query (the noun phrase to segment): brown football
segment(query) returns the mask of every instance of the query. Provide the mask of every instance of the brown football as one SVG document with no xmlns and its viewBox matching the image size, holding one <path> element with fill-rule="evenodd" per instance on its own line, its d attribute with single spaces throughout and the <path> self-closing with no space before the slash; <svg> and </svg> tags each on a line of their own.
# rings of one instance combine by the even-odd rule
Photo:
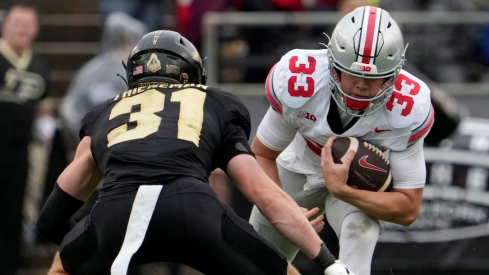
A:
<svg viewBox="0 0 489 275">
<path fill-rule="evenodd" d="M 338 137 L 334 142 L 332 146 L 332 156 L 335 163 L 342 163 L 342 160 L 350 149 L 355 151 L 355 155 L 350 167 L 347 184 L 354 188 L 377 192 L 392 191 L 392 179 L 389 161 L 382 152 L 382 151 L 375 146 L 363 140 L 353 137 Z"/>
</svg>

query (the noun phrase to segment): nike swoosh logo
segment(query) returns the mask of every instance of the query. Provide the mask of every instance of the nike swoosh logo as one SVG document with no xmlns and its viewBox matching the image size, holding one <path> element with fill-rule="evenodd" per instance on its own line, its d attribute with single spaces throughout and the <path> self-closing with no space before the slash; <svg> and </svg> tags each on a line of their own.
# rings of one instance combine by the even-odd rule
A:
<svg viewBox="0 0 489 275">
<path fill-rule="evenodd" d="M 367 156 L 363 156 L 359 161 L 359 165 L 362 167 L 369 169 L 378 171 L 383 172 L 387 172 L 387 171 L 383 169 L 369 163 L 365 160 L 369 157 Z"/>
<path fill-rule="evenodd" d="M 377 126 L 374 131 L 376 132 L 374 133 L 380 133 L 384 132 L 393 131 L 390 129 L 379 129 Z"/>
</svg>

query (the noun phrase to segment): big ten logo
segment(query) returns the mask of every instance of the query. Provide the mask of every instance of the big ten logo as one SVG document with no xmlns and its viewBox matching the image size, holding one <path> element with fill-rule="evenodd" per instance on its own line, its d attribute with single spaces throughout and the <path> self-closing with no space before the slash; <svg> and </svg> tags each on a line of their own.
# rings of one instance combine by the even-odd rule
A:
<svg viewBox="0 0 489 275">
<path fill-rule="evenodd" d="M 310 120 L 314 122 L 316 122 L 317 118 L 313 115 L 308 112 L 304 111 L 300 111 L 299 113 L 299 117 L 301 118 L 305 118 Z"/>
<path fill-rule="evenodd" d="M 372 70 L 371 66 L 367 65 L 359 64 L 357 64 L 357 70 L 365 72 L 371 72 Z"/>
</svg>

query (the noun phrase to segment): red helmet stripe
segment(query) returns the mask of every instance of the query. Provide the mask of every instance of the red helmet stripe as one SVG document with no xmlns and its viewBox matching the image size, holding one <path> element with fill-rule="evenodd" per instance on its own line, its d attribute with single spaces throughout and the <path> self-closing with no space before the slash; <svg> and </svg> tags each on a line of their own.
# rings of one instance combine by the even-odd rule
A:
<svg viewBox="0 0 489 275">
<path fill-rule="evenodd" d="M 378 13 L 378 9 L 375 7 L 366 7 L 364 13 L 364 19 L 362 29 L 367 31 L 363 32 L 361 44 L 360 53 L 362 56 L 360 62 L 366 64 L 373 64 L 374 58 L 369 58 L 367 57 L 372 56 L 376 49 L 375 48 L 378 34 L 379 30 L 378 30 L 380 18 L 380 13 Z"/>
</svg>

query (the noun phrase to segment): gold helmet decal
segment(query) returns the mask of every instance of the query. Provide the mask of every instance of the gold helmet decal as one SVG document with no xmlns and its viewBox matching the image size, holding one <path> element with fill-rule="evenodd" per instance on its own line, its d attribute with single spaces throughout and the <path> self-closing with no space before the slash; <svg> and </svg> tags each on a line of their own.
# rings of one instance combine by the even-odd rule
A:
<svg viewBox="0 0 489 275">
<path fill-rule="evenodd" d="M 198 52 L 196 51 L 195 50 L 192 54 L 192 58 L 201 64 L 202 64 L 202 61 Z"/>
<path fill-rule="evenodd" d="M 154 52 L 150 57 L 150 58 L 147 62 L 146 66 L 147 70 L 152 72 L 153 73 L 161 69 L 161 63 L 159 59 L 158 59 L 156 54 Z"/>
<path fill-rule="evenodd" d="M 157 41 L 159 37 L 163 31 L 158 31 L 160 32 L 155 32 L 153 39 L 153 45 L 156 45 L 157 43 Z"/>
</svg>

